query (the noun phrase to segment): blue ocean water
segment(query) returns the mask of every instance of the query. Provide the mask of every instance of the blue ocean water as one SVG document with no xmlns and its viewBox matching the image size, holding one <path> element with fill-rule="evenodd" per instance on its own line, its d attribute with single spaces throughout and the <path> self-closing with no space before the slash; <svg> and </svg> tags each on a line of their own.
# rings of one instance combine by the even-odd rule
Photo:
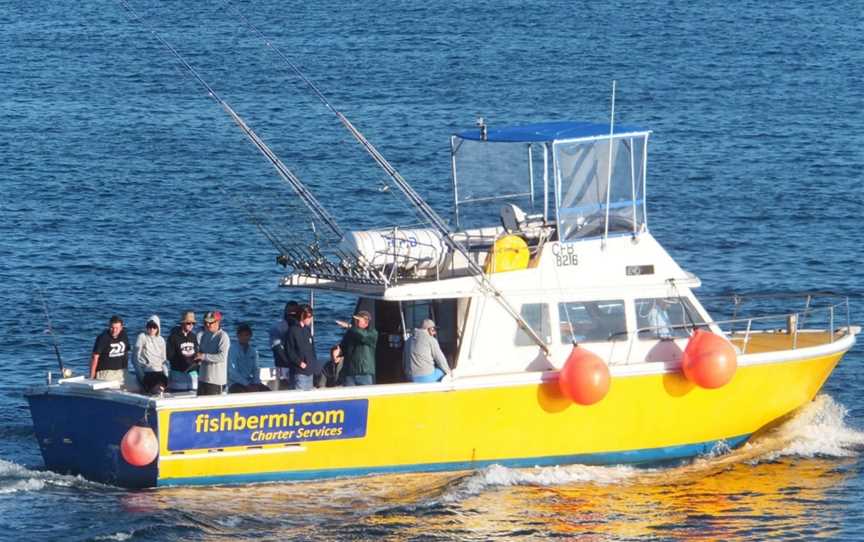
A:
<svg viewBox="0 0 864 542">
<path fill-rule="evenodd" d="M 185 308 L 223 310 L 229 323 L 250 320 L 263 351 L 263 332 L 290 295 L 276 287 L 280 276 L 274 250 L 237 206 L 251 202 L 278 234 L 289 238 L 305 227 L 305 216 L 290 191 L 218 107 L 119 2 L 10 2 L 0 11 L 0 104 L 4 121 L 0 145 L 0 368 L 0 538 L 21 540 L 422 539 L 527 539 L 557 537 L 603 540 L 816 538 L 862 539 L 864 410 L 861 345 L 850 352 L 814 403 L 775 433 L 739 451 L 676 468 L 650 469 L 576 467 L 524 470 L 497 468 L 466 474 L 374 477 L 357 480 L 129 492 L 43 471 L 22 391 L 56 366 L 37 290 L 43 288 L 65 361 L 82 372 L 93 340 L 110 314 L 121 313 L 135 332 L 153 311 L 171 320 Z M 653 129 L 649 154 L 649 226 L 681 265 L 703 278 L 703 293 L 827 290 L 850 295 L 853 321 L 864 321 L 860 265 L 864 154 L 860 4 L 846 0 L 775 6 L 753 1 L 711 5 L 658 2 L 430 2 L 325 3 L 262 0 L 233 4 L 278 44 L 444 216 L 450 200 L 448 137 L 483 116 L 490 125 L 564 119 L 608 122 L 611 81 L 617 79 L 616 120 Z M 224 4 L 133 1 L 134 9 L 171 42 L 345 223 L 361 226 L 404 218 L 398 199 L 378 189 L 384 177 L 327 112 Z M 351 299 L 325 295 L 317 300 L 321 323 L 350 314 Z M 322 344 L 336 337 L 337 330 L 319 325 Z"/>
</svg>

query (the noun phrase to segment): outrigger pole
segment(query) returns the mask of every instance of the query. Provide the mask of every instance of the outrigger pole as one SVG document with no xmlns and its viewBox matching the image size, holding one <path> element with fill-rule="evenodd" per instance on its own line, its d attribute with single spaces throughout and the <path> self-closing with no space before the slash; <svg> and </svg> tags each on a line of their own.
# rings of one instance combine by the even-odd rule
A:
<svg viewBox="0 0 864 542">
<path fill-rule="evenodd" d="M 329 110 L 334 113 L 342 124 L 395 183 L 405 196 L 415 207 L 438 231 L 448 247 L 463 256 L 482 290 L 493 297 L 542 350 L 548 356 L 549 350 L 545 343 L 506 299 L 501 291 L 494 286 L 481 267 L 471 259 L 466 248 L 452 237 L 452 232 L 441 218 L 401 175 L 347 118 L 335 108 L 313 82 L 305 76 L 297 66 L 236 8 L 234 9 L 248 27 L 264 41 L 266 45 L 279 55 L 293 71 L 316 95 Z M 231 4 L 229 0 L 226 6 Z"/>
<path fill-rule="evenodd" d="M 148 26 L 126 0 L 119 0 L 126 10 L 130 12 L 137 22 L 150 32 L 159 42 L 173 54 L 184 68 L 207 90 L 209 96 L 219 104 L 244 133 L 247 137 L 270 162 L 282 178 L 287 182 L 306 205 L 333 233 L 340 240 L 343 236 L 343 231 L 333 218 L 295 174 L 281 162 L 279 158 L 245 122 L 228 103 L 223 100 L 218 94 L 176 50 L 156 32 Z"/>
</svg>

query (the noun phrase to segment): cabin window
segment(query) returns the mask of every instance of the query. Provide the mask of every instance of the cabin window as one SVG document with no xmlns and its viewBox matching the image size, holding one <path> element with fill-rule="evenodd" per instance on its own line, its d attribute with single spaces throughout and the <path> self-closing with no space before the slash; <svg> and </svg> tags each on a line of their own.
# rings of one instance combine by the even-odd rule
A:
<svg viewBox="0 0 864 542">
<path fill-rule="evenodd" d="M 417 302 L 407 302 L 403 303 L 404 318 L 408 333 L 411 333 L 415 328 L 419 328 L 424 319 L 434 319 L 433 309 L 431 301 L 421 301 Z"/>
<path fill-rule="evenodd" d="M 650 298 L 636 299 L 635 303 L 637 326 L 639 330 L 638 335 L 640 339 L 663 339 L 688 337 L 693 324 L 703 324 L 704 321 L 689 299 L 681 297 L 664 297 L 662 298 Z"/>
<path fill-rule="evenodd" d="M 551 344 L 551 336 L 549 320 L 549 308 L 547 303 L 530 303 L 523 304 L 520 310 L 520 315 L 546 344 Z M 516 346 L 531 346 L 535 345 L 534 340 L 524 331 L 517 326 L 516 334 L 514 342 Z"/>
<path fill-rule="evenodd" d="M 559 304 L 559 315 L 561 339 L 562 343 L 573 343 L 624 340 L 627 336 L 624 300 L 604 300 L 602 301 L 589 301 L 567 302 Z"/>
</svg>

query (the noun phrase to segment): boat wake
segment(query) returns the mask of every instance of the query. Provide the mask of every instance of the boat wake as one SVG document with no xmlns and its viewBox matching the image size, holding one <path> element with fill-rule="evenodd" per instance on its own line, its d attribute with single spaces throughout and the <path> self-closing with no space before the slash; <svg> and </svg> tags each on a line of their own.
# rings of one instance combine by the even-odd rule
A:
<svg viewBox="0 0 864 542">
<path fill-rule="evenodd" d="M 491 488 L 525 485 L 530 486 L 547 486 L 570 485 L 589 483 L 600 485 L 610 485 L 620 483 L 636 476 L 641 471 L 638 467 L 618 465 L 614 466 L 599 466 L 577 465 L 546 467 L 536 467 L 532 469 L 522 469 L 510 468 L 498 465 L 492 465 L 460 480 L 457 484 L 441 497 L 444 502 L 459 501 L 470 495 L 476 495 Z"/>
<path fill-rule="evenodd" d="M 64 475 L 48 471 L 32 470 L 16 463 L 0 459 L 0 494 L 5 494 L 21 492 L 34 492 L 53 487 L 107 488 L 108 487 L 85 479 L 79 476 Z"/>
<path fill-rule="evenodd" d="M 821 395 L 801 409 L 788 421 L 775 429 L 775 437 L 786 441 L 785 445 L 780 449 L 766 453 L 760 460 L 773 460 L 786 456 L 809 458 L 819 457 L 838 458 L 855 456 L 864 449 L 864 431 L 857 430 L 844 423 L 849 411 L 827 395 Z"/>
<path fill-rule="evenodd" d="M 683 465 L 672 467 L 595 466 L 575 465 L 518 469 L 494 465 L 457 480 L 440 496 L 443 502 L 453 502 L 496 488 L 515 486 L 533 486 L 537 487 L 579 485 L 589 484 L 599 486 L 627 483 L 632 484 L 661 484 L 695 475 L 705 476 L 721 472 L 735 465 L 742 464 L 756 465 L 778 461 L 784 458 L 841 458 L 854 456 L 864 450 L 864 432 L 846 425 L 847 409 L 827 395 L 820 395 L 780 424 L 757 435 L 749 442 L 734 451 L 722 443 L 709 453 Z"/>
</svg>

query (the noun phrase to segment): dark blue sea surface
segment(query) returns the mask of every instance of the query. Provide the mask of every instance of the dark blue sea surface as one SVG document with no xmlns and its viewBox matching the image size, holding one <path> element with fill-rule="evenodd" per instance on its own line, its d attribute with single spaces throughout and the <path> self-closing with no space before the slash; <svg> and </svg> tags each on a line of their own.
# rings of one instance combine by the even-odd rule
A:
<svg viewBox="0 0 864 542">
<path fill-rule="evenodd" d="M 247 203 L 278 236 L 292 239 L 308 229 L 308 218 L 291 191 L 202 88 L 119 2 L 6 1 L 0 11 L 0 301 L 0 540 L 541 539 L 555 537 L 600 540 L 695 539 L 864 539 L 864 393 L 861 345 L 849 352 L 814 403 L 777 430 L 741 450 L 676 468 L 581 467 L 516 470 L 494 467 L 475 473 L 378 477 L 310 483 L 126 491 L 44 471 L 22 391 L 57 367 L 37 290 L 43 288 L 65 362 L 84 372 L 92 342 L 112 313 L 122 314 L 135 334 L 154 311 L 170 323 L 186 308 L 223 310 L 228 325 L 251 321 L 259 350 L 266 351 L 264 333 L 291 294 L 280 289 L 276 252 L 241 209 Z M 851 295 L 852 322 L 864 322 L 861 235 L 864 212 L 864 56 L 860 2 L 728 3 L 624 2 L 239 2 L 235 4 L 131 0 L 131 5 L 197 69 L 346 225 L 357 228 L 410 220 L 401 200 L 382 188 L 385 177 L 273 52 L 245 27 L 234 6 L 273 39 L 444 216 L 450 217 L 449 136 L 482 116 L 492 125 L 566 119 L 609 122 L 611 81 L 617 80 L 616 121 L 651 128 L 648 186 L 650 230 L 681 264 L 703 280 L 702 294 L 823 290 Z M 351 314 L 352 299 L 324 294 L 317 299 L 319 344 L 328 345 L 338 334 L 331 320 Z"/>
</svg>

